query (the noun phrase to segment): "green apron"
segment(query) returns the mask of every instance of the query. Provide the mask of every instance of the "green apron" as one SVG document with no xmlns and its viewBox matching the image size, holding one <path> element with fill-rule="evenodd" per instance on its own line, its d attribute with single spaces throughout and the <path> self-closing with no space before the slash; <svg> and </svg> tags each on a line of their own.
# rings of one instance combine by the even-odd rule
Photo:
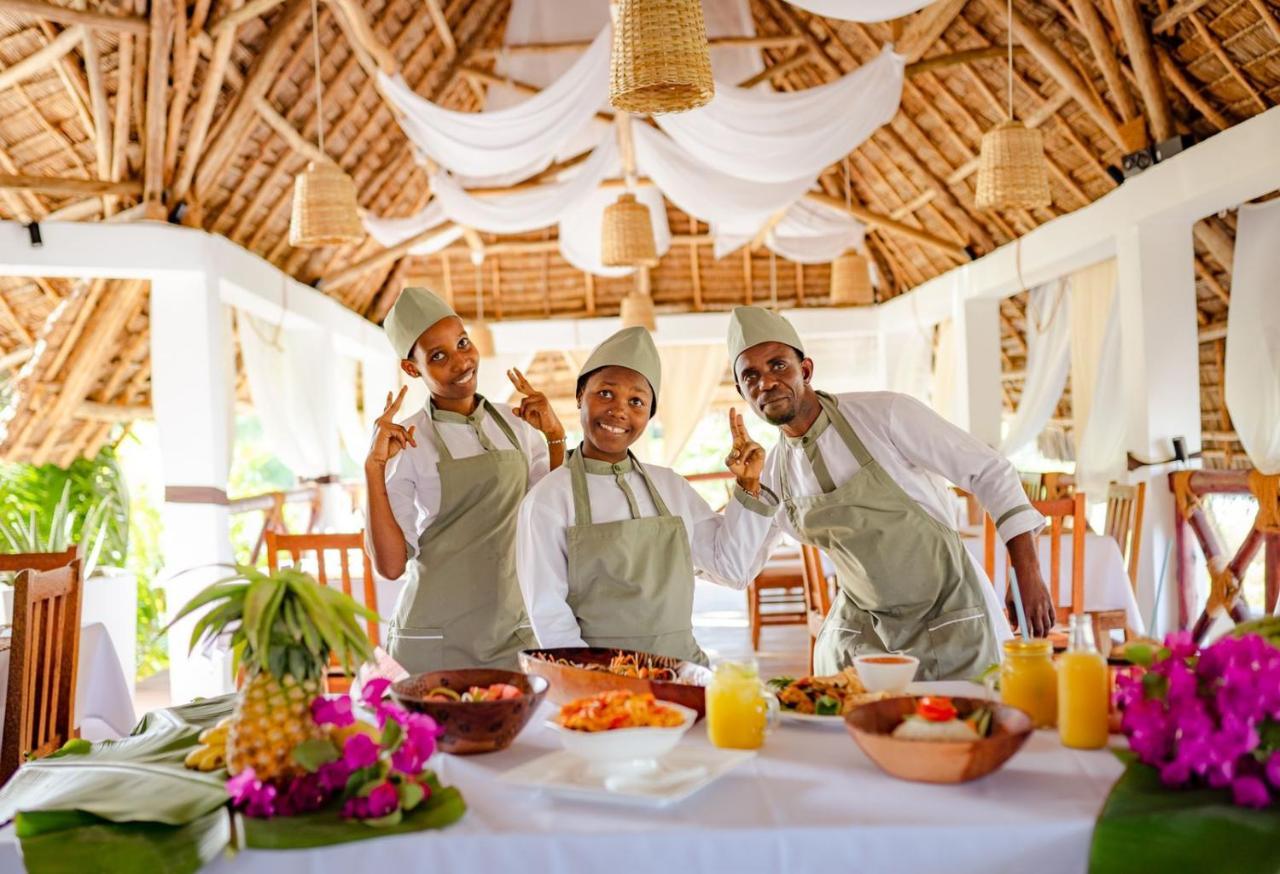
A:
<svg viewBox="0 0 1280 874">
<path fill-rule="evenodd" d="M 428 408 L 432 420 L 431 435 L 439 455 L 438 470 L 441 487 L 439 511 L 424 530 L 388 636 L 390 655 L 412 673 L 472 667 L 516 669 L 518 651 L 535 646 L 518 584 L 515 559 L 517 512 L 528 486 L 528 463 L 510 426 L 488 401 L 477 396 L 479 403 L 470 417 Z M 439 422 L 468 423 L 486 451 L 467 458 L 454 459 L 434 423 Z M 514 448 L 502 450 L 495 446 L 481 428 L 486 414 L 492 416 Z"/>
<path fill-rule="evenodd" d="M 831 674 L 852 663 L 855 654 L 896 652 L 914 655 L 921 661 L 916 680 L 972 679 L 1000 656 L 981 587 L 986 584 L 973 566 L 957 532 L 938 521 L 905 492 L 871 456 L 830 395 L 819 392 L 819 399 L 827 418 L 861 466 L 843 485 L 835 487 L 818 450 L 817 440 L 824 428 L 815 426 L 798 442 L 811 457 L 824 493 L 812 496 L 791 496 L 784 463 L 780 469 L 782 500 L 799 540 L 825 551 L 836 566 L 838 591 L 814 646 L 814 671 L 820 675 Z"/>
<path fill-rule="evenodd" d="M 567 530 L 568 590 L 567 602 L 577 619 L 583 639 L 591 646 L 637 650 L 708 665 L 708 659 L 695 641 L 692 630 L 694 572 L 686 527 L 682 518 L 671 514 L 643 467 L 632 457 L 616 465 L 585 458 L 575 449 L 567 463 L 571 476 L 576 523 Z M 613 475 L 627 498 L 631 519 L 606 523 L 592 523 L 587 473 Z M 641 518 L 635 498 L 624 477 L 634 468 L 640 474 L 659 515 Z"/>
</svg>

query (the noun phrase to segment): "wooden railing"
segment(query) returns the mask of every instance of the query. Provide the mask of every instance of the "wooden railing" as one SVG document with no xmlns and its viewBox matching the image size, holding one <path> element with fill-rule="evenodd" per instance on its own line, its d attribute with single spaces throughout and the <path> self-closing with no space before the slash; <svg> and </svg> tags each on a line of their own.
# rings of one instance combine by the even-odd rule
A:
<svg viewBox="0 0 1280 874">
<path fill-rule="evenodd" d="M 263 516 L 262 523 L 250 556 L 250 564 L 256 564 L 265 545 L 266 533 L 270 530 L 280 534 L 313 533 L 320 516 L 322 488 L 324 484 L 313 482 L 285 491 L 276 491 L 229 500 L 230 514 L 261 512 Z M 287 526 L 284 511 L 285 506 L 291 504 L 305 504 L 309 506 L 307 523 L 302 531 L 290 532 Z M 360 479 L 340 483 L 354 505 L 363 505 L 366 485 Z"/>
</svg>

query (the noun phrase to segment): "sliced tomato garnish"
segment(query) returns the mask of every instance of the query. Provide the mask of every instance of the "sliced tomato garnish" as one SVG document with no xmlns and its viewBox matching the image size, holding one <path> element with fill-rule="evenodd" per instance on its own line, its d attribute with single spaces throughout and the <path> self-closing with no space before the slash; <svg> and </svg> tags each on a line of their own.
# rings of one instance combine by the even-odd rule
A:
<svg viewBox="0 0 1280 874">
<path fill-rule="evenodd" d="M 927 721 L 936 722 L 945 722 L 956 718 L 957 710 L 949 698 L 939 696 L 927 697 L 919 698 L 916 704 L 916 714 Z"/>
</svg>

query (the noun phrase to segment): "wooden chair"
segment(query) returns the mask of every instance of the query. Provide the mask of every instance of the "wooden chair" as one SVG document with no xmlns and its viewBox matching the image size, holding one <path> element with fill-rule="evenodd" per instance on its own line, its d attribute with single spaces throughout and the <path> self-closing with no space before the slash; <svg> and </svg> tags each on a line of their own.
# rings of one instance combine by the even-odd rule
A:
<svg viewBox="0 0 1280 874">
<path fill-rule="evenodd" d="M 761 630 L 763 626 L 796 625 L 806 625 L 808 620 L 805 598 L 805 576 L 803 560 L 799 555 L 792 553 L 773 556 L 748 588 L 748 612 L 753 650 L 759 650 Z"/>
<path fill-rule="evenodd" d="M 1127 568 L 1132 587 L 1136 593 L 1139 555 L 1141 543 L 1146 484 L 1142 482 L 1136 486 L 1113 483 L 1108 487 L 1104 534 L 1115 539 L 1127 561 Z"/>
<path fill-rule="evenodd" d="M 2 741 L 0 745 L 0 785 L 7 781 L 27 757 L 39 758 L 55 751 L 76 735 L 74 726 L 82 591 L 78 559 L 62 567 L 46 571 L 24 570 L 18 573 L 14 589 L 12 637 L 8 640 L 10 656 Z"/>
<path fill-rule="evenodd" d="M 1087 527 L 1084 514 L 1085 500 L 1083 493 L 1078 493 L 1072 497 L 1046 501 L 1033 500 L 1032 505 L 1049 520 L 1050 544 L 1050 592 L 1056 609 L 1069 613 L 1082 611 L 1084 602 L 1084 550 Z M 1069 520 L 1071 525 L 1072 570 L 1068 601 L 1064 602 L 1062 595 L 1061 576 L 1062 536 Z M 995 581 L 997 533 L 994 521 L 988 514 L 984 527 L 984 566 L 989 578 Z"/>
<path fill-rule="evenodd" d="M 327 534 L 282 534 L 269 530 L 265 532 L 268 568 L 273 572 L 279 568 L 279 552 L 289 552 L 295 565 L 301 565 L 304 554 L 315 554 L 316 578 L 319 584 L 327 586 L 334 585 L 329 580 L 326 553 L 336 551 L 339 555 L 340 576 L 334 581 L 344 594 L 362 601 L 370 610 L 377 611 L 377 596 L 371 562 L 364 548 L 364 532 Z M 350 688 L 351 678 L 334 666 L 329 672 L 327 686 L 331 692 L 342 692 Z M 352 551 L 360 556 L 363 599 L 355 596 L 351 556 Z M 366 620 L 367 633 L 374 647 L 380 645 L 379 623 L 375 620 Z"/>
<path fill-rule="evenodd" d="M 1067 473 L 1049 472 L 1042 475 L 1043 485 L 1043 492 L 1042 499 L 1049 500 L 1071 497 L 1074 491 L 1074 476 Z"/>
<path fill-rule="evenodd" d="M 810 644 L 809 651 L 809 672 L 813 673 L 813 663 L 814 649 L 818 635 L 831 607 L 831 592 L 822 562 L 821 553 L 816 547 L 805 545 L 801 547 L 801 554 L 805 584 L 804 589 L 806 613 Z"/>
<path fill-rule="evenodd" d="M 0 554 L 0 572 L 15 572 L 24 570 L 47 571 L 65 567 L 77 559 L 77 547 L 73 547 L 63 552 L 43 553 L 24 553 Z"/>
<path fill-rule="evenodd" d="M 955 495 L 964 501 L 964 523 L 961 527 L 975 528 L 983 524 L 983 511 L 976 497 L 971 493 L 953 485 L 952 490 Z"/>
<path fill-rule="evenodd" d="M 1044 474 L 1036 472 L 1025 472 L 1019 471 L 1019 478 L 1023 489 L 1029 500 L 1034 502 L 1041 500 L 1045 497 L 1044 486 Z"/>
</svg>

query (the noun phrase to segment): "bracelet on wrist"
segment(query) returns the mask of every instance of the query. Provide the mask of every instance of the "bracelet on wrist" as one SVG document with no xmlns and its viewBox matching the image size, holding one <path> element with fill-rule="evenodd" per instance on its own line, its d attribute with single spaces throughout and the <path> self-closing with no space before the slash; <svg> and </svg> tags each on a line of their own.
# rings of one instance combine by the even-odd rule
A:
<svg viewBox="0 0 1280 874">
<path fill-rule="evenodd" d="M 546 441 L 549 446 L 554 445 L 562 445 L 566 443 L 566 437 L 559 437 L 561 438 L 549 439 Z"/>
</svg>

